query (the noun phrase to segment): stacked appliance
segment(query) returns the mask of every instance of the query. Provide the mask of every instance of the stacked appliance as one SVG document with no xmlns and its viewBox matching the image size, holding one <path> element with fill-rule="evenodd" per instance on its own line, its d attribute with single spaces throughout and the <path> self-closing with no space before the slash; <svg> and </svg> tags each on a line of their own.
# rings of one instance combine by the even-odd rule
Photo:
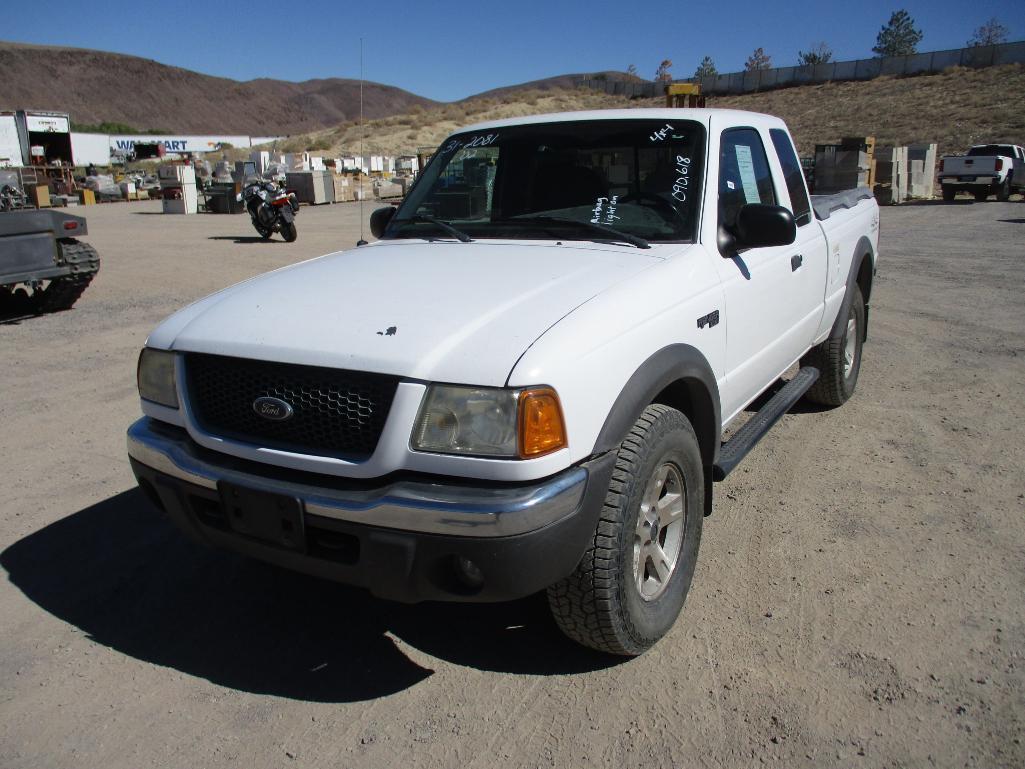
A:
<svg viewBox="0 0 1025 769">
<path fill-rule="evenodd" d="M 163 209 L 164 214 L 195 214 L 198 210 L 198 197 L 195 170 L 192 166 L 177 164 L 165 164 L 158 167 L 158 176 L 160 184 Z"/>
</svg>

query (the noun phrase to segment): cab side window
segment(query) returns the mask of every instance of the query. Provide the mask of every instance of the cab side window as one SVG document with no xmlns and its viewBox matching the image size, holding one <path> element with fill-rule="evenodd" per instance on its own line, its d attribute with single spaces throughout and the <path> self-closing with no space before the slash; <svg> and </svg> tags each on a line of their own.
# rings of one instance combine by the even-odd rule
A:
<svg viewBox="0 0 1025 769">
<path fill-rule="evenodd" d="M 731 230 L 735 226 L 740 209 L 746 204 L 753 203 L 776 205 L 776 199 L 770 171 L 764 147 L 758 132 L 750 127 L 726 130 L 722 136 L 720 147 L 719 186 L 719 227 Z"/>
<path fill-rule="evenodd" d="M 770 129 L 770 135 L 784 174 L 784 178 L 792 205 L 795 221 L 798 227 L 811 223 L 811 211 L 810 202 L 805 185 L 802 170 L 791 141 L 786 132 L 781 129 Z"/>
</svg>

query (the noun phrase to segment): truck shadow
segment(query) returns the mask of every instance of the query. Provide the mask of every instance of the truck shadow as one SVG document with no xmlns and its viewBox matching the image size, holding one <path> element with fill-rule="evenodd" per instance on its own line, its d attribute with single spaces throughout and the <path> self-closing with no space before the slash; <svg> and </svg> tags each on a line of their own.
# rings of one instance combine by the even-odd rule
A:
<svg viewBox="0 0 1025 769">
<path fill-rule="evenodd" d="M 409 688 L 433 674 L 422 654 L 405 654 L 403 643 L 429 656 L 478 669 L 541 675 L 585 672 L 617 664 L 621 659 L 589 652 L 561 637 L 540 597 L 499 605 L 447 604 L 400 605 L 375 599 L 366 592 L 286 571 L 193 544 L 158 513 L 136 488 L 92 505 L 23 538 L 0 553 L 0 562 L 12 583 L 41 608 L 86 632 L 94 641 L 141 660 L 168 667 L 234 689 L 310 701 L 345 702 L 373 699 Z"/>
</svg>

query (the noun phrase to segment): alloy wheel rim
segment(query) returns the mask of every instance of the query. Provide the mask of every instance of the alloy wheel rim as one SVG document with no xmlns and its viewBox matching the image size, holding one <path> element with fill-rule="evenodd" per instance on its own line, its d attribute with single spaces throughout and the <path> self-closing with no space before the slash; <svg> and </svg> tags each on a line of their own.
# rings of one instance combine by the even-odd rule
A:
<svg viewBox="0 0 1025 769">
<path fill-rule="evenodd" d="M 663 463 L 651 477 L 643 493 L 635 532 L 633 558 L 634 581 L 641 598 L 646 601 L 655 600 L 665 591 L 675 572 L 683 542 L 686 513 L 685 508 L 685 486 L 679 469 L 671 463 Z"/>
<path fill-rule="evenodd" d="M 855 317 L 852 315 L 848 320 L 845 338 L 844 357 L 844 375 L 845 379 L 850 377 L 854 367 L 856 352 L 857 333 Z"/>
</svg>

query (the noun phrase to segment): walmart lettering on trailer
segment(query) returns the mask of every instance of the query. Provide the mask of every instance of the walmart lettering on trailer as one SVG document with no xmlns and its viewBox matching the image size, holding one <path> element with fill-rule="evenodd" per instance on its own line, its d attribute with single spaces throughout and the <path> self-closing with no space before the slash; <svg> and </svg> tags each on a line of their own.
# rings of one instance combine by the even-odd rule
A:
<svg viewBox="0 0 1025 769">
<path fill-rule="evenodd" d="M 199 136 L 166 135 L 109 135 L 109 147 L 112 152 L 131 152 L 137 143 L 151 144 L 156 143 L 162 144 L 167 153 L 198 153 L 215 151 L 229 145 L 236 147 L 246 148 L 274 141 L 281 137 L 220 136 L 215 135 Z"/>
</svg>

